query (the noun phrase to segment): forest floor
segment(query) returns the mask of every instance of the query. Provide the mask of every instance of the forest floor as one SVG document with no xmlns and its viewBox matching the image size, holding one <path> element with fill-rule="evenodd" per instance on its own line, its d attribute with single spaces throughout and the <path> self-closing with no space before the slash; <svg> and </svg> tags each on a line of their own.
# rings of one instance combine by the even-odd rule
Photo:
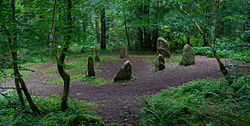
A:
<svg viewBox="0 0 250 126">
<path fill-rule="evenodd" d="M 177 54 L 173 55 L 171 59 L 166 59 L 166 69 L 158 72 L 153 72 L 155 55 L 151 53 L 133 53 L 127 58 L 120 59 L 117 54 L 104 55 L 107 57 L 112 56 L 117 58 L 104 59 L 99 63 L 95 63 L 96 73 L 96 77 L 101 78 L 99 82 L 93 81 L 95 82 L 84 81 L 83 78 L 85 72 L 80 70 L 87 62 L 81 63 L 78 67 L 76 63 L 71 63 L 77 61 L 82 61 L 83 57 L 76 57 L 68 58 L 66 62 L 71 64 L 71 66 L 67 67 L 71 76 L 72 84 L 71 83 L 69 98 L 75 98 L 89 102 L 93 102 L 97 104 L 99 108 L 92 110 L 98 115 L 102 116 L 107 123 L 124 123 L 136 125 L 136 120 L 140 112 L 140 108 L 144 106 L 140 98 L 145 98 L 160 92 L 162 89 L 166 89 L 170 86 L 178 86 L 188 82 L 203 79 L 217 79 L 223 76 L 219 71 L 218 64 L 215 58 L 210 58 L 203 56 L 196 56 L 196 64 L 191 66 L 185 67 L 177 64 L 181 57 Z M 63 86 L 60 80 L 60 78 L 56 71 L 56 64 L 52 62 L 36 64 L 35 72 L 31 72 L 27 75 L 24 78 L 30 91 L 32 91 L 32 94 L 44 97 L 49 96 L 57 95 L 61 96 L 63 90 Z M 118 83 L 113 83 L 112 80 L 122 65 L 128 59 L 132 64 L 132 73 L 136 80 Z M 13 85 L 13 80 L 9 80 L 3 85 Z M 59 79 L 57 84 L 52 80 Z M 80 68 L 72 71 L 75 66 Z"/>
</svg>

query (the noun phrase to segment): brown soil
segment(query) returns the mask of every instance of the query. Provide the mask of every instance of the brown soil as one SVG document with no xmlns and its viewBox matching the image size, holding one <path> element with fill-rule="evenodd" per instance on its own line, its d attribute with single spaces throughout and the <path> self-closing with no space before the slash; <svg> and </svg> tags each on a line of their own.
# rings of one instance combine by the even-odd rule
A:
<svg viewBox="0 0 250 126">
<path fill-rule="evenodd" d="M 70 88 L 70 98 L 76 98 L 90 102 L 94 102 L 98 104 L 98 109 L 94 110 L 95 113 L 102 116 L 104 120 L 108 123 L 126 123 L 136 125 L 135 122 L 139 113 L 139 109 L 143 106 L 142 102 L 138 99 L 141 97 L 148 97 L 154 94 L 159 93 L 162 89 L 166 89 L 170 86 L 178 86 L 184 83 L 201 79 L 214 78 L 219 78 L 223 76 L 219 71 L 217 62 L 214 58 L 210 58 L 202 56 L 196 56 L 196 65 L 186 67 L 178 65 L 177 63 L 173 63 L 169 65 L 165 65 L 167 69 L 162 71 L 156 72 L 151 72 L 154 66 L 153 61 L 148 63 L 148 54 L 144 54 L 139 56 L 130 54 L 129 58 L 120 59 L 116 60 L 106 60 L 101 62 L 99 66 L 94 66 L 97 68 L 102 69 L 102 72 L 97 72 L 96 75 L 98 77 L 102 77 L 108 80 L 112 80 L 115 75 L 123 63 L 128 60 L 131 61 L 132 65 L 133 74 L 136 78 L 136 80 L 117 84 L 111 83 L 106 84 L 102 86 L 95 86 L 88 82 L 84 82 L 80 80 L 74 82 Z M 36 73 L 40 72 L 44 72 L 44 70 L 54 65 L 56 65 L 51 62 L 45 63 L 39 68 L 35 70 L 36 72 L 31 74 L 25 78 L 28 87 L 32 92 L 33 94 L 41 96 L 50 96 L 53 94 L 61 95 L 63 90 L 63 86 L 61 85 L 48 84 L 48 82 L 45 82 L 45 77 L 49 77 L 54 78 L 59 76 L 57 74 L 53 75 L 41 75 Z M 71 61 L 81 57 L 70 58 Z M 81 72 L 82 74 L 85 72 Z"/>
</svg>

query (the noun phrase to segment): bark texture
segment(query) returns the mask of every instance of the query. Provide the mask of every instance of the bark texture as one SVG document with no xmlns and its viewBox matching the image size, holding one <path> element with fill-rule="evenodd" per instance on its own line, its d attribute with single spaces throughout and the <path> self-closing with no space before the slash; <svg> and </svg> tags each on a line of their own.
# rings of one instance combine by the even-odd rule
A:
<svg viewBox="0 0 250 126">
<path fill-rule="evenodd" d="M 34 103 L 29 92 L 23 79 L 19 71 L 18 62 L 17 52 L 15 50 L 17 47 L 17 40 L 16 35 L 17 37 L 16 30 L 16 23 L 15 14 L 16 16 L 15 0 L 11 0 L 12 16 L 12 31 L 13 37 L 10 32 L 9 35 L 9 47 L 11 51 L 12 59 L 13 70 L 14 70 L 15 83 L 17 90 L 19 99 L 22 105 L 24 105 L 24 102 L 23 97 L 20 90 L 20 84 L 22 89 L 22 90 L 24 93 L 31 108 L 34 113 L 40 113 L 40 111 L 36 105 Z"/>
<path fill-rule="evenodd" d="M 66 0 L 67 7 L 66 12 L 67 20 L 66 18 L 67 25 L 66 30 L 67 28 L 67 33 L 68 33 L 65 37 L 65 42 L 59 58 L 57 62 L 57 66 L 59 73 L 62 78 L 64 82 L 63 97 L 62 95 L 61 109 L 64 110 L 68 108 L 68 104 L 67 103 L 69 91 L 70 85 L 70 78 L 69 74 L 67 74 L 64 68 L 64 61 L 69 48 L 70 40 L 71 42 L 72 26 L 72 20 L 71 11 L 72 5 L 71 0 Z"/>
<path fill-rule="evenodd" d="M 105 8 L 103 8 L 101 12 L 101 49 L 106 49 L 106 25 L 105 12 Z"/>
</svg>

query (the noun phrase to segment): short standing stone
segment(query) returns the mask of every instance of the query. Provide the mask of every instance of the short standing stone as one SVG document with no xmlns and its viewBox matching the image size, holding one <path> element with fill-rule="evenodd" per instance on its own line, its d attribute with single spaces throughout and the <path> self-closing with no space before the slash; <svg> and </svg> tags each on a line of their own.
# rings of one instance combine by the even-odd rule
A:
<svg viewBox="0 0 250 126">
<path fill-rule="evenodd" d="M 155 62 L 155 69 L 160 71 L 161 70 L 165 69 L 165 62 L 164 58 L 160 53 L 157 57 L 157 58 Z"/>
<path fill-rule="evenodd" d="M 94 65 L 93 57 L 89 56 L 91 57 L 88 57 L 87 69 L 86 76 L 88 77 L 95 76 Z"/>
<path fill-rule="evenodd" d="M 131 80 L 132 74 L 132 66 L 130 62 L 131 61 L 126 61 L 123 65 L 122 67 L 117 74 L 114 79 L 114 82 L 125 80 Z"/>
<path fill-rule="evenodd" d="M 194 50 L 190 45 L 186 44 L 183 49 L 183 54 L 182 59 L 180 63 L 182 65 L 186 66 L 195 64 L 195 55 Z"/>
<path fill-rule="evenodd" d="M 93 50 L 94 56 L 96 62 L 100 62 L 99 54 L 98 53 L 98 48 L 94 48 Z"/>
<path fill-rule="evenodd" d="M 170 58 L 169 57 L 171 56 L 170 52 L 170 48 L 168 42 L 164 39 L 159 37 L 157 41 L 157 55 L 160 54 L 164 57 Z"/>
<path fill-rule="evenodd" d="M 120 58 L 127 58 L 128 56 L 127 46 L 124 45 L 124 47 L 123 45 L 120 51 Z"/>
</svg>

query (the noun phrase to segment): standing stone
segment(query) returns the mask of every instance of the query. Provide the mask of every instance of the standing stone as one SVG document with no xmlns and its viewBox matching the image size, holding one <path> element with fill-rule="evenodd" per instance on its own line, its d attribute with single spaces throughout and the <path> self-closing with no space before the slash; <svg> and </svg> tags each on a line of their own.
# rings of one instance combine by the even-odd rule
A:
<svg viewBox="0 0 250 126">
<path fill-rule="evenodd" d="M 123 46 L 122 47 L 120 51 L 120 58 L 127 58 L 128 56 L 127 46 L 125 45 Z"/>
<path fill-rule="evenodd" d="M 160 53 L 157 57 L 157 58 L 155 62 L 155 69 L 160 71 L 165 69 L 165 62 L 164 58 Z"/>
<path fill-rule="evenodd" d="M 100 62 L 99 54 L 98 53 L 98 48 L 94 48 L 93 50 L 94 56 L 96 62 Z"/>
<path fill-rule="evenodd" d="M 125 80 L 131 80 L 132 74 L 132 66 L 130 62 L 131 61 L 126 61 L 123 65 L 122 67 L 117 74 L 114 79 L 114 82 Z"/>
<path fill-rule="evenodd" d="M 186 66 L 195 64 L 195 55 L 194 50 L 190 45 L 186 44 L 183 49 L 183 53 L 181 63 L 180 61 L 180 65 L 182 65 Z"/>
<path fill-rule="evenodd" d="M 164 39 L 159 37 L 157 41 L 157 55 L 160 54 L 164 57 L 170 58 L 171 54 L 170 53 L 170 48 L 168 42 Z"/>
<path fill-rule="evenodd" d="M 94 65 L 93 57 L 89 56 L 88 58 L 87 69 L 86 76 L 88 77 L 95 76 Z"/>
</svg>

